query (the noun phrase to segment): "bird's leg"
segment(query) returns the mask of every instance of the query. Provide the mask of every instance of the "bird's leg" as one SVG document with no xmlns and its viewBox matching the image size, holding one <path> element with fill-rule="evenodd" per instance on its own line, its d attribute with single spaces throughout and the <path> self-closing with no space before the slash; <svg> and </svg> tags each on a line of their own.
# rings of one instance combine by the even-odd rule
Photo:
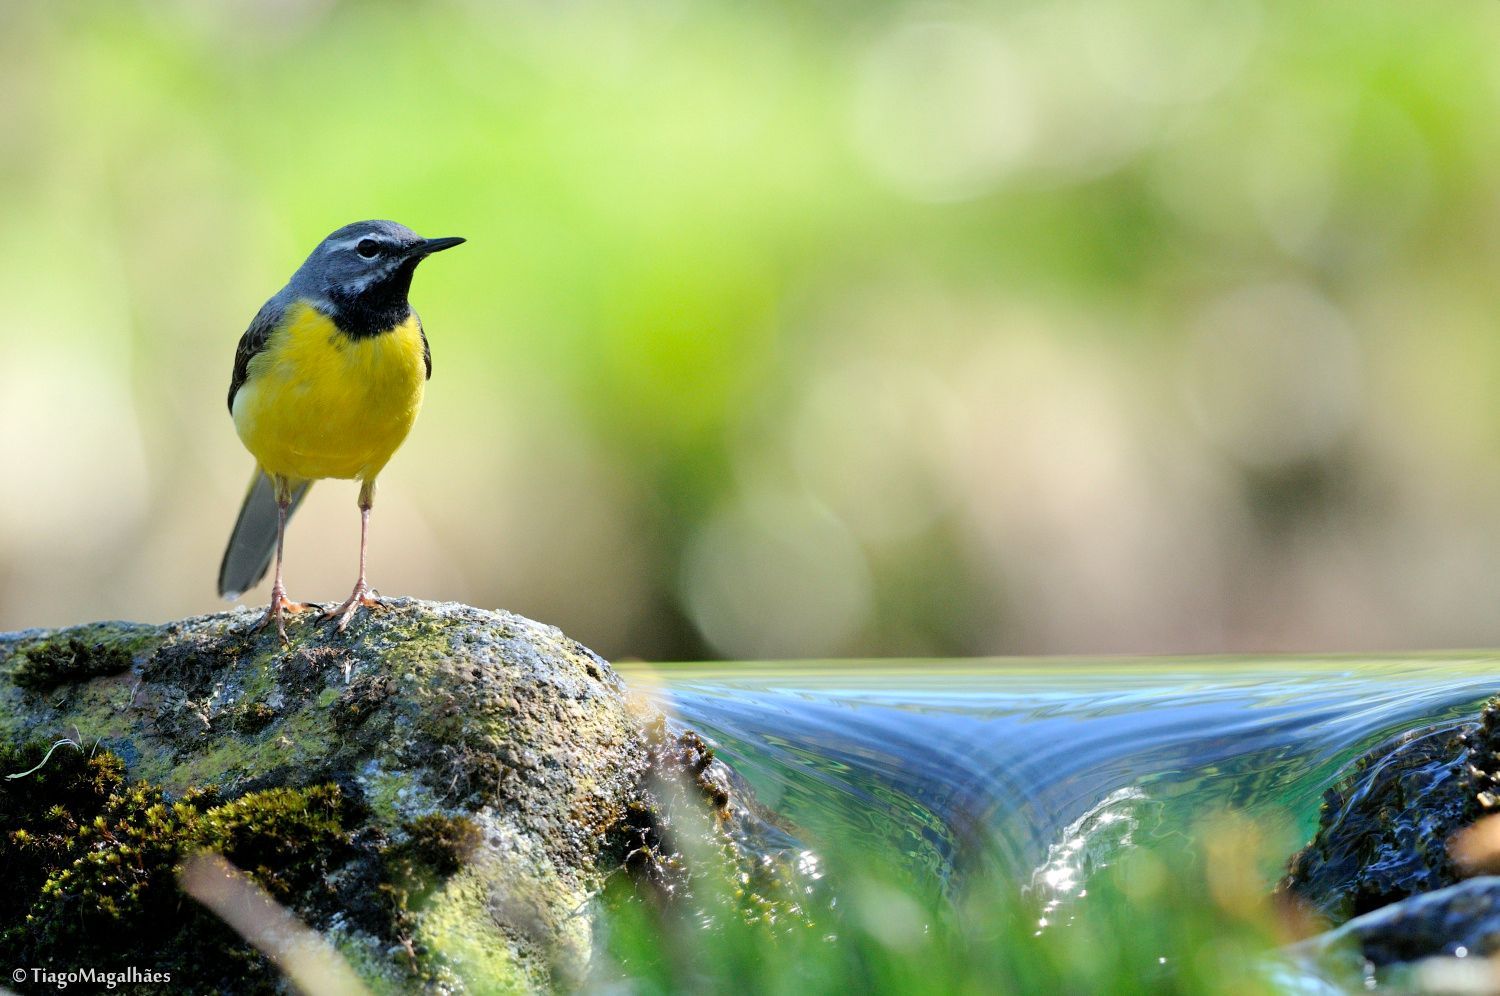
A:
<svg viewBox="0 0 1500 996">
<path fill-rule="evenodd" d="M 324 613 L 322 620 L 337 619 L 337 631 L 344 632 L 359 607 L 377 607 L 381 604 L 377 598 L 371 595 L 366 578 L 366 562 L 369 519 L 373 503 L 374 480 L 367 479 L 362 484 L 359 499 L 359 506 L 361 514 L 361 532 L 358 579 L 348 599 L 339 606 Z"/>
<path fill-rule="evenodd" d="M 303 611 L 305 605 L 287 600 L 282 571 L 285 525 L 291 502 L 291 490 L 289 482 L 284 477 L 276 476 L 273 481 L 278 513 L 277 539 L 275 559 L 275 574 L 268 611 L 256 628 L 264 628 L 274 621 L 282 644 L 289 643 L 285 627 L 284 614 Z"/>
</svg>

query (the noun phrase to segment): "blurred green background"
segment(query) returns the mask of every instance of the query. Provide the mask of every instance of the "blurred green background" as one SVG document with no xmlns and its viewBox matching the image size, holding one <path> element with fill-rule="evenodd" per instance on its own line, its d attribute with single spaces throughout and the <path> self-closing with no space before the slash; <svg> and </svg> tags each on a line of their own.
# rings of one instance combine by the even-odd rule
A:
<svg viewBox="0 0 1500 996">
<path fill-rule="evenodd" d="M 250 318 L 325 233 L 350 220 L 380 216 L 471 243 L 424 266 L 412 294 L 431 338 L 435 369 L 423 418 L 385 474 L 373 522 L 372 581 L 383 591 L 506 607 L 555 623 L 607 655 L 649 658 L 1304 649 L 1500 645 L 1500 5 L 1379 0 L 1087 0 L 1013 4 L 647 3 L 11 2 L 0 3 L 0 629 L 118 616 L 154 620 L 214 609 L 213 575 L 251 468 L 223 406 L 235 343 Z M 353 582 L 358 523 L 351 483 L 319 485 L 290 530 L 288 580 L 293 598 L 339 599 Z"/>
</svg>

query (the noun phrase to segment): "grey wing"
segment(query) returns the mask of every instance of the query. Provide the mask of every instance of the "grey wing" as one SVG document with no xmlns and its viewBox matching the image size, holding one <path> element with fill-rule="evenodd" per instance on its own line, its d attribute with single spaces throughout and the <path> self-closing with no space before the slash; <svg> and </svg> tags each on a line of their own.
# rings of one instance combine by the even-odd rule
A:
<svg viewBox="0 0 1500 996">
<path fill-rule="evenodd" d="M 266 348 L 271 334 L 277 327 L 285 313 L 285 305 L 279 294 L 271 299 L 262 307 L 240 339 L 236 351 L 232 377 L 228 393 L 228 406 L 232 415 L 234 398 L 249 375 L 248 365 L 254 357 Z"/>
</svg>

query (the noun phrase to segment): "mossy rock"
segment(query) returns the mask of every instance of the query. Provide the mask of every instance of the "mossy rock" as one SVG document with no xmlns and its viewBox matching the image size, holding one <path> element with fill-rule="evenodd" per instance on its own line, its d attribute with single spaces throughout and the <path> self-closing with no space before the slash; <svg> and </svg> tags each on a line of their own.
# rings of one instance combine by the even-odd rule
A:
<svg viewBox="0 0 1500 996">
<path fill-rule="evenodd" d="M 396 600 L 361 617 L 342 635 L 304 615 L 289 625 L 290 645 L 255 627 L 259 614 L 243 610 L 152 626 L 118 623 L 0 635 L 0 775 L 0 797 L 0 953 L 9 964 L 132 964 L 174 969 L 174 987 L 200 992 L 280 991 L 285 985 L 260 955 L 179 890 L 175 871 L 194 852 L 217 851 L 331 941 L 375 991 L 543 991 L 581 978 L 591 944 L 591 901 L 628 854 L 659 839 L 662 775 L 684 774 L 709 834 L 751 814 L 744 800 L 729 800 L 731 779 L 705 751 L 675 751 L 660 716 L 628 701 L 624 685 L 605 661 L 555 629 L 515 615 L 458 605 Z"/>
</svg>

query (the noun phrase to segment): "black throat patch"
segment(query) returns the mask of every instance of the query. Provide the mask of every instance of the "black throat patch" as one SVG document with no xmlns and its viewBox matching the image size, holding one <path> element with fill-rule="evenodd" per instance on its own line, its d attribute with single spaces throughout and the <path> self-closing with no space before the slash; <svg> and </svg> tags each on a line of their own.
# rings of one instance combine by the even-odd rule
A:
<svg viewBox="0 0 1500 996">
<path fill-rule="evenodd" d="M 337 291 L 330 295 L 334 308 L 329 317 L 340 331 L 354 339 L 376 336 L 391 331 L 406 321 L 413 311 L 407 299 L 417 259 L 406 260 L 388 275 L 353 294 Z"/>
</svg>

